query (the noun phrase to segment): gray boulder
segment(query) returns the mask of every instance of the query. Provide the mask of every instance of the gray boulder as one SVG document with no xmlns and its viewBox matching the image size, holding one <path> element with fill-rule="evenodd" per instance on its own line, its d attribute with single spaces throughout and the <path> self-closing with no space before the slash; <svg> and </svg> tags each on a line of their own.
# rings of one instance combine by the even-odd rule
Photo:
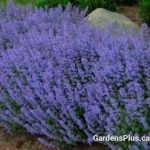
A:
<svg viewBox="0 0 150 150">
<path fill-rule="evenodd" d="M 118 27 L 117 28 L 130 30 L 130 29 L 133 30 L 131 29 L 139 30 L 140 28 L 137 24 L 132 21 L 127 17 L 122 14 L 114 12 L 109 11 L 103 8 L 97 8 L 97 9 L 90 13 L 87 17 L 88 21 L 93 25 L 96 26 L 103 27 L 103 28 L 110 24 L 116 24 L 114 25 Z"/>
</svg>

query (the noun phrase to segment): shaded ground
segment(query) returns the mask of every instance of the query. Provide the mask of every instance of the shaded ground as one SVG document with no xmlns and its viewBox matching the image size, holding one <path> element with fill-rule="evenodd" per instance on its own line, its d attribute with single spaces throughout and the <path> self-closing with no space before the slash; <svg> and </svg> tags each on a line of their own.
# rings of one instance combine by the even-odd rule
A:
<svg viewBox="0 0 150 150">
<path fill-rule="evenodd" d="M 34 138 L 29 135 L 25 134 L 16 136 L 17 135 L 11 135 L 7 133 L 1 128 L 0 129 L 0 150 L 49 150 L 48 148 L 42 145 Z"/>
<path fill-rule="evenodd" d="M 65 149 L 55 148 L 49 148 L 39 143 L 36 138 L 29 136 L 31 135 L 26 134 L 15 136 L 14 134 L 14 136 L 7 134 L 1 127 L 0 129 L 0 150 L 63 150 Z M 84 145 L 80 145 L 76 148 L 68 149 L 71 150 L 107 150 L 107 147 L 103 145 L 99 144 L 90 146 Z"/>
<path fill-rule="evenodd" d="M 121 6 L 119 9 L 119 13 L 121 13 L 125 15 L 126 16 L 131 19 L 131 20 L 139 25 L 141 25 L 142 22 L 140 16 L 139 15 L 139 11 L 138 6 Z"/>
</svg>

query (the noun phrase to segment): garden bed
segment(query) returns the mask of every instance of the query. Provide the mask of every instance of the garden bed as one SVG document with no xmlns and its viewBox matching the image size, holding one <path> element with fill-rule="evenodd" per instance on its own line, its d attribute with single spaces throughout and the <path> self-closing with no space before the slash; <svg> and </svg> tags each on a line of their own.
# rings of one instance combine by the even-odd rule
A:
<svg viewBox="0 0 150 150">
<path fill-rule="evenodd" d="M 28 134 L 15 135 L 11 135 L 5 132 L 6 131 L 2 128 L 0 128 L 0 150 L 63 150 L 65 149 L 57 148 L 50 148 L 44 145 L 43 145 L 37 141 L 36 137 L 34 137 Z M 73 150 L 108 150 L 107 146 L 100 144 L 95 144 L 91 146 L 87 145 L 79 145 L 78 147 L 70 149 Z"/>
<path fill-rule="evenodd" d="M 62 150 L 59 148 L 48 148 L 51 147 L 66 147 L 63 149 L 82 150 L 106 150 L 107 146 L 96 144 L 93 140 L 93 135 L 113 135 L 120 136 L 126 134 L 138 135 L 141 136 L 150 131 L 149 125 L 150 91 L 150 52 L 149 26 L 144 25 L 137 31 L 131 30 L 123 32 L 115 32 L 124 30 L 112 25 L 105 29 L 101 28 L 94 28 L 85 19 L 85 11 L 79 11 L 78 8 L 72 8 L 69 4 L 65 10 L 61 7 L 53 8 L 48 11 L 44 9 L 33 9 L 30 7 L 22 7 L 8 4 L 6 8 L 6 13 L 2 9 L 0 15 L 0 50 L 0 83 L 0 124 L 11 133 L 14 135 L 7 134 L 3 128 L 0 128 L 0 149 L 17 150 Z M 141 147 L 148 150 L 149 143 L 137 142 L 128 142 L 107 142 L 109 148 L 116 149 L 122 148 L 125 149 L 132 149 Z M 136 6 L 128 7 L 122 6 L 120 11 L 138 24 L 142 24 L 140 18 L 137 14 L 138 9 Z M 47 147 L 39 143 L 40 142 L 50 147 Z M 90 144 L 85 146 L 83 143 Z M 71 147 L 78 146 L 75 148 Z"/>
<path fill-rule="evenodd" d="M 132 6 L 121 6 L 118 11 L 118 12 L 123 14 L 129 18 L 134 22 L 140 26 L 142 23 L 141 16 L 140 18 L 139 11 L 139 7 L 136 5 Z"/>
</svg>

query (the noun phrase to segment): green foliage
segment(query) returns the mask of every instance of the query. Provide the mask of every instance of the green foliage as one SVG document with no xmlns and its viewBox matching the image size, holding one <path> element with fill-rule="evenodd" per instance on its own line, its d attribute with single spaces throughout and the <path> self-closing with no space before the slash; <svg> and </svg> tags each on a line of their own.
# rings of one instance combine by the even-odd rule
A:
<svg viewBox="0 0 150 150">
<path fill-rule="evenodd" d="M 72 0 L 72 3 L 79 6 L 80 8 L 85 9 L 87 6 L 89 9 L 89 11 L 91 11 L 97 8 L 101 8 L 101 7 L 111 10 L 116 10 L 117 9 L 116 4 L 116 2 L 112 0 Z"/>
<path fill-rule="evenodd" d="M 14 112 L 18 113 L 20 110 L 21 106 L 16 103 L 15 101 L 11 100 L 7 100 L 4 102 L 0 102 L 0 109 L 2 110 L 6 110 L 7 109 L 6 105 L 10 105 L 11 107 L 14 111 Z"/>
<path fill-rule="evenodd" d="M 8 101 L 8 102 L 14 111 L 17 113 L 20 111 L 21 106 L 19 105 L 14 101 Z"/>
<path fill-rule="evenodd" d="M 80 107 L 78 104 L 76 107 L 75 114 L 76 112 L 76 117 L 81 118 L 79 119 L 83 118 L 85 112 L 83 107 Z"/>
<path fill-rule="evenodd" d="M 116 136 L 129 135 L 135 136 L 136 133 L 138 133 L 139 138 L 140 138 L 145 135 L 147 135 L 148 132 L 149 134 L 150 127 L 147 127 L 147 129 L 143 128 L 143 125 L 138 115 L 134 115 L 133 119 L 132 117 L 131 119 L 128 114 L 125 112 L 125 108 L 123 108 L 120 114 L 119 119 L 120 121 L 116 125 L 115 130 L 115 134 Z M 135 143 L 135 141 L 131 141 L 127 140 L 126 141 L 120 142 L 113 142 L 113 146 L 114 144 L 119 150 L 120 146 L 123 150 L 129 149 L 127 148 L 131 145 L 134 145 Z M 142 112 L 144 115 L 147 123 L 149 124 L 150 122 L 149 115 L 148 115 L 150 112 L 149 108 L 146 108 L 149 106 L 145 106 L 145 110 Z M 139 150 L 142 150 L 143 148 L 139 143 L 138 147 L 139 145 Z"/>
<path fill-rule="evenodd" d="M 14 1 L 16 3 L 22 4 L 26 4 L 30 3 L 35 4 L 39 1 L 37 0 L 11 0 Z M 0 0 L 0 3 L 2 3 L 6 4 L 7 1 L 11 1 L 9 0 Z"/>
<path fill-rule="evenodd" d="M 137 0 L 115 0 L 118 5 L 132 5 L 137 3 L 139 1 Z"/>
<path fill-rule="evenodd" d="M 102 8 L 106 8 L 110 10 L 115 10 L 117 9 L 116 4 L 117 3 L 112 0 L 39 0 L 39 2 L 37 4 L 38 7 L 43 7 L 47 5 L 50 9 L 50 7 L 55 7 L 60 4 L 64 7 L 69 3 L 71 3 L 73 5 L 80 7 L 82 9 L 84 9 L 88 7 L 89 11 L 89 12 L 97 8 L 104 7 Z"/>
<path fill-rule="evenodd" d="M 142 0 L 139 2 L 140 10 L 140 15 L 142 18 L 143 22 L 147 23 L 150 27 L 150 0 Z"/>
<path fill-rule="evenodd" d="M 35 4 L 39 1 L 37 0 L 15 0 L 16 3 L 22 4 L 26 4 L 30 3 Z"/>
<path fill-rule="evenodd" d="M 3 102 L 0 102 L 0 110 L 7 110 L 7 105 L 10 105 L 12 109 L 12 111 L 13 109 L 15 113 L 18 114 L 20 110 L 21 106 L 18 105 L 15 101 L 11 100 L 7 100 Z M 13 134 L 18 134 L 25 133 L 25 129 L 20 125 L 16 123 L 12 122 L 13 123 L 8 122 L 6 123 L 10 124 L 11 132 Z"/>
<path fill-rule="evenodd" d="M 37 4 L 38 7 L 43 7 L 48 6 L 49 8 L 58 6 L 60 3 L 64 8 L 69 2 L 69 0 L 39 0 Z"/>
<path fill-rule="evenodd" d="M 55 126 L 56 125 L 56 121 L 52 118 L 49 118 L 47 121 L 50 126 Z"/>
<path fill-rule="evenodd" d="M 25 129 L 20 125 L 16 123 L 12 124 L 11 125 L 11 130 L 12 134 L 18 134 L 25 133 Z"/>
<path fill-rule="evenodd" d="M 0 102 L 0 109 L 2 110 L 6 110 L 6 107 L 4 102 Z"/>
</svg>

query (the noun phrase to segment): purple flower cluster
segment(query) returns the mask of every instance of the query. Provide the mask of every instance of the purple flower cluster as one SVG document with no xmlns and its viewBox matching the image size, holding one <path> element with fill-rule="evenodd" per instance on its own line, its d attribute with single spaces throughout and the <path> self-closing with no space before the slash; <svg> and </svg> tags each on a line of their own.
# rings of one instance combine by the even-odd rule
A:
<svg viewBox="0 0 150 150">
<path fill-rule="evenodd" d="M 79 142 L 92 144 L 92 138 L 94 134 L 103 135 L 121 135 L 125 133 L 142 135 L 146 134 L 150 134 L 150 121 L 148 116 L 150 104 L 150 32 L 147 26 L 144 24 L 139 33 L 123 32 L 114 35 L 112 28 L 104 30 L 91 27 L 86 21 L 85 16 L 86 12 L 80 12 L 78 8 L 73 8 L 69 5 L 64 11 L 61 6 L 47 10 L 43 9 L 32 9 L 32 7 L 24 7 L 8 4 L 6 9 L 0 9 L 0 124 L 10 131 L 14 130 L 13 128 L 21 127 L 31 134 L 38 135 L 39 141 L 50 146 L 65 145 L 73 145 Z M 144 147 L 148 147 L 148 143 L 139 143 L 122 145 L 120 144 L 108 143 L 112 149 L 118 147 L 125 147 L 132 148 L 139 145 Z"/>
</svg>

